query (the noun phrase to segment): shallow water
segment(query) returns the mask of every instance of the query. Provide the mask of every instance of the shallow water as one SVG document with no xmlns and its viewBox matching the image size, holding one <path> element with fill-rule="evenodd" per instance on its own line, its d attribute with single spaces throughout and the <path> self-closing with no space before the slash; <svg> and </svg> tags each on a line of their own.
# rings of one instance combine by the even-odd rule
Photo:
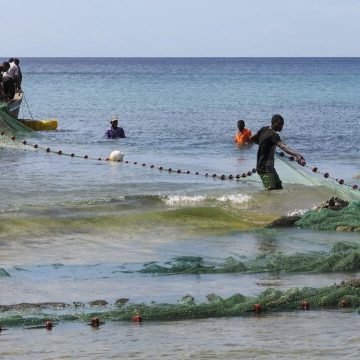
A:
<svg viewBox="0 0 360 360">
<path fill-rule="evenodd" d="M 37 118 L 59 117 L 59 129 L 55 132 L 31 134 L 26 139 L 45 148 L 105 159 L 112 150 L 121 150 L 130 163 L 116 163 L 48 154 L 44 151 L 2 139 L 0 150 L 0 267 L 11 276 L 0 276 L 0 305 L 48 302 L 85 303 L 84 309 L 71 307 L 54 311 L 62 314 L 91 313 L 90 301 L 101 299 L 110 304 L 99 311 L 109 311 L 118 298 L 128 298 L 131 304 L 176 303 L 186 294 L 192 295 L 197 302 L 206 302 L 206 295 L 213 293 L 226 298 L 236 293 L 255 297 L 269 287 L 284 290 L 295 287 L 323 287 L 356 277 L 359 270 L 318 273 L 249 273 L 227 272 L 220 273 L 163 275 L 140 272 L 149 263 L 165 265 L 180 256 L 195 256 L 217 266 L 230 257 L 240 260 L 253 259 L 260 255 L 329 252 L 334 244 L 341 242 L 360 244 L 359 233 L 322 232 L 308 229 L 264 229 L 271 221 L 281 216 L 307 210 L 334 195 L 346 196 L 350 201 L 355 195 L 348 185 L 343 192 L 306 167 L 304 177 L 279 158 L 276 165 L 284 182 L 284 191 L 265 193 L 256 174 L 237 181 L 222 181 L 203 174 L 241 174 L 253 169 L 257 148 L 239 149 L 232 144 L 236 122 L 241 116 L 253 131 L 268 123 L 272 113 L 279 112 L 284 115 L 286 123 L 281 137 L 291 146 L 302 152 L 310 166 L 314 165 L 351 185 L 355 183 L 352 176 L 360 172 L 358 141 L 360 77 L 359 59 L 23 59 L 24 90 L 33 115 Z M 174 321 L 145 321 L 139 326 L 126 321 L 107 321 L 98 331 L 86 326 L 85 322 L 61 321 L 50 333 L 44 329 L 30 330 L 11 325 L 12 311 L 1 311 L 0 324 L 10 328 L 0 334 L 0 357 L 5 358 L 160 358 L 273 358 L 356 357 L 359 351 L 358 340 L 350 330 L 360 320 L 355 307 L 344 310 L 335 309 L 268 313 L 250 316 Z M 122 140 L 105 140 L 103 134 L 112 115 L 118 115 L 128 137 Z M 17 315 L 42 319 L 40 311 L 17 310 Z M 158 166 L 192 172 L 190 174 L 176 174 L 158 170 Z M 342 122 L 341 131 L 337 128 L 340 116 Z"/>
<path fill-rule="evenodd" d="M 305 311 L 262 316 L 243 317 L 165 322 L 154 322 L 140 325 L 121 322 L 106 323 L 97 330 L 83 324 L 62 324 L 49 331 L 44 329 L 30 330 L 18 329 L 1 333 L 1 354 L 3 358 L 46 359 L 98 358 L 163 359 L 251 359 L 256 358 L 279 359 L 299 358 L 303 359 L 324 358 L 341 358 L 358 359 L 359 336 L 352 330 L 359 325 L 359 316 L 347 311 L 321 311 L 314 313 Z M 14 349 L 14 343 L 18 344 Z"/>
</svg>

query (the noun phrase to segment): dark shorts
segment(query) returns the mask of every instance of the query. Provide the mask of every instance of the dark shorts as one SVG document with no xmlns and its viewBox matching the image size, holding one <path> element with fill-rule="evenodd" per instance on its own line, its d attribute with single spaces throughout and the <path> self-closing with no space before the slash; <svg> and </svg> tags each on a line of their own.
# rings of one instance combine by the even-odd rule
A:
<svg viewBox="0 0 360 360">
<path fill-rule="evenodd" d="M 15 88 L 14 81 L 13 79 L 9 77 L 4 77 L 3 80 L 2 84 L 3 92 L 5 95 L 7 99 L 13 99 L 15 95 Z"/>
<path fill-rule="evenodd" d="M 270 190 L 283 189 L 282 184 L 282 182 L 277 173 L 275 169 L 271 172 L 258 172 L 264 186 L 265 190 Z"/>
</svg>

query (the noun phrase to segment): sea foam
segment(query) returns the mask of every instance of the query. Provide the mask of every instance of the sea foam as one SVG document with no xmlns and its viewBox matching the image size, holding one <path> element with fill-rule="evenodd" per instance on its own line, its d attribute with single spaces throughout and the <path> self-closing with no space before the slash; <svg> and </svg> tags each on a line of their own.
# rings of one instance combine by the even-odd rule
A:
<svg viewBox="0 0 360 360">
<path fill-rule="evenodd" d="M 176 195 L 168 196 L 163 198 L 164 203 L 169 206 L 176 206 L 198 204 L 204 202 L 210 202 L 217 201 L 215 202 L 225 203 L 240 204 L 245 203 L 251 200 L 251 196 L 245 194 L 239 193 L 235 193 L 233 194 L 228 194 L 220 196 L 200 195 L 195 195 L 191 196 L 185 195 Z"/>
</svg>

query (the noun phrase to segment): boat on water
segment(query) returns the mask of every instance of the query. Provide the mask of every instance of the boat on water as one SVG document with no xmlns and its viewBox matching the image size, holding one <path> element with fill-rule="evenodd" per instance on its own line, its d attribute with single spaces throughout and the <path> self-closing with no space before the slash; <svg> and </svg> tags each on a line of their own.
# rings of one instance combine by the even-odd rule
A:
<svg viewBox="0 0 360 360">
<path fill-rule="evenodd" d="M 23 93 L 21 90 L 20 92 L 16 92 L 14 98 L 8 102 L 7 101 L 7 106 L 9 113 L 13 118 L 18 119 L 19 112 L 20 110 L 23 97 Z"/>
<path fill-rule="evenodd" d="M 23 90 L 21 89 L 22 75 L 19 65 L 19 59 L 12 58 L 7 62 L 3 62 L 0 66 L 0 126 L 9 129 L 13 132 L 30 129 L 35 130 L 53 130 L 57 129 L 57 119 L 34 120 L 29 109 Z M 19 119 L 19 114 L 22 104 L 23 98 L 29 111 L 31 119 Z"/>
<path fill-rule="evenodd" d="M 25 94 L 21 91 L 15 93 L 14 98 L 7 103 L 7 107 L 8 111 L 12 118 L 16 119 L 19 122 L 31 129 L 37 131 L 43 131 L 56 130 L 58 126 L 58 123 L 56 119 L 37 120 L 29 119 L 19 119 L 19 113 L 24 95 Z"/>
</svg>

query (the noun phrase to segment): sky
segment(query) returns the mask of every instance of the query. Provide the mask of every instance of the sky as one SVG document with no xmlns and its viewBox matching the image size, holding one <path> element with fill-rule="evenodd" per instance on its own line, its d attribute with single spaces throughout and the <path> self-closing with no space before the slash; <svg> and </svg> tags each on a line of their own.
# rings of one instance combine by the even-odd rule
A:
<svg viewBox="0 0 360 360">
<path fill-rule="evenodd" d="M 0 0 L 1 8 L 6 10 L 2 17 L 2 38 L 0 50 L 0 57 L 212 57 L 261 57 L 360 56 L 360 0 L 17 0 L 13 2 L 6 0 Z"/>
</svg>

